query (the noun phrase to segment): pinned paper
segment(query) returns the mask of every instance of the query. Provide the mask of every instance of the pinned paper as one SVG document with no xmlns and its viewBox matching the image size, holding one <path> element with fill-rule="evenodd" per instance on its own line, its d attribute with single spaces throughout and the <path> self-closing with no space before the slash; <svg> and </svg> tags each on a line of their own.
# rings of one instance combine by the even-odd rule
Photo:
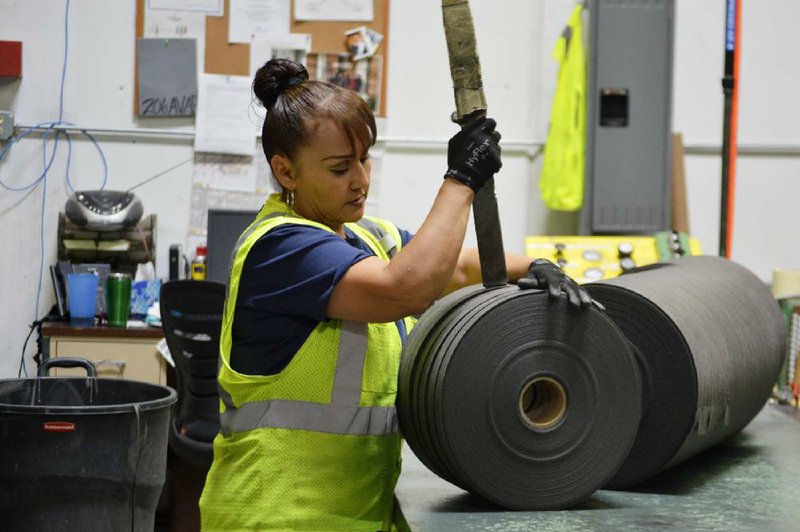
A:
<svg viewBox="0 0 800 532">
<path fill-rule="evenodd" d="M 292 60 L 303 65 L 307 65 L 307 56 L 311 49 L 311 34 L 270 34 L 262 36 L 260 40 L 250 43 L 250 79 L 254 79 L 257 71 L 269 60 L 279 58 Z M 250 112 L 256 135 L 260 135 L 266 111 L 260 105 L 251 107 Z"/>
<path fill-rule="evenodd" d="M 224 13 L 224 0 L 147 0 L 147 9 L 152 10 L 195 12 L 203 13 L 210 16 L 222 16 Z"/>
<path fill-rule="evenodd" d="M 138 39 L 137 44 L 139 104 L 139 116 L 145 117 L 156 116 L 195 116 L 197 101 L 197 74 L 196 43 L 194 39 Z"/>
<path fill-rule="evenodd" d="M 256 194 L 256 167 L 252 157 L 242 156 L 199 153 L 195 156 L 194 175 L 194 185 L 198 187 L 251 193 Z"/>
<path fill-rule="evenodd" d="M 370 22 L 374 19 L 373 10 L 373 0 L 295 0 L 295 20 L 300 21 L 361 21 Z"/>
<path fill-rule="evenodd" d="M 290 59 L 301 64 L 305 65 L 307 60 L 307 55 L 311 49 L 311 34 L 289 34 L 269 34 L 261 36 L 257 39 L 250 43 L 250 77 L 253 78 L 258 69 L 271 59 L 280 58 Z"/>
<path fill-rule="evenodd" d="M 232 43 L 249 43 L 255 40 L 259 40 L 262 36 L 272 34 L 288 34 L 290 30 L 290 0 L 230 0 L 229 26 L 228 41 Z"/>
<path fill-rule="evenodd" d="M 246 76 L 232 76 L 205 74 L 200 77 L 200 87 L 197 112 L 195 143 L 195 151 L 203 152 L 245 155 L 254 156 L 256 144 L 253 124 L 248 114 L 251 104 L 251 79 Z"/>
<path fill-rule="evenodd" d="M 202 13 L 171 11 L 151 10 L 145 10 L 144 38 L 193 38 L 199 40 L 205 40 L 206 22 L 206 15 Z"/>
</svg>

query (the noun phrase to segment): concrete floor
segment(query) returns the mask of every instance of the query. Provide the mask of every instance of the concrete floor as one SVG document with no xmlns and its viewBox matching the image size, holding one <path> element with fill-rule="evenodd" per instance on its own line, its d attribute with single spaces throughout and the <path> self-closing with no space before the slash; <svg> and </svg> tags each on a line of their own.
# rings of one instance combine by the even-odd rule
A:
<svg viewBox="0 0 800 532">
<path fill-rule="evenodd" d="M 578 506 L 566 511 L 536 512 L 515 512 L 503 510 L 444 481 L 426 469 L 406 445 L 404 452 L 404 468 L 396 489 L 404 514 L 415 531 L 453 531 L 476 530 L 507 531 L 602 531 L 671 529 L 678 530 L 737 530 L 800 531 L 800 416 L 793 420 L 790 409 L 769 405 L 739 435 L 709 451 L 669 470 L 630 491 L 599 491 Z"/>
</svg>

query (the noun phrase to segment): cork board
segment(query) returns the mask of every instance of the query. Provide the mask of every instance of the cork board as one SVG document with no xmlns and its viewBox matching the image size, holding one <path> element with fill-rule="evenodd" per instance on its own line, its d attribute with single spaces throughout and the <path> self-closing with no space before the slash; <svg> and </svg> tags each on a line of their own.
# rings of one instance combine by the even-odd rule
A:
<svg viewBox="0 0 800 532">
<path fill-rule="evenodd" d="M 389 20 L 390 0 L 373 0 L 374 17 L 372 22 L 334 21 L 295 21 L 293 16 L 294 12 L 294 0 L 291 7 L 292 18 L 290 28 L 291 33 L 307 33 L 312 35 L 312 53 L 346 53 L 344 31 L 363 25 L 380 33 L 384 36 L 377 53 L 383 58 L 381 73 L 381 96 L 377 116 L 386 116 L 386 101 L 389 43 Z M 205 57 L 199 59 L 204 65 L 204 73 L 215 74 L 249 76 L 250 44 L 228 43 L 228 27 L 229 1 L 225 0 L 225 8 L 223 17 L 206 17 L 206 34 Z M 144 4 L 146 0 L 136 0 L 136 39 L 144 35 Z M 138 115 L 138 72 L 136 72 L 134 87 L 134 110 Z"/>
</svg>

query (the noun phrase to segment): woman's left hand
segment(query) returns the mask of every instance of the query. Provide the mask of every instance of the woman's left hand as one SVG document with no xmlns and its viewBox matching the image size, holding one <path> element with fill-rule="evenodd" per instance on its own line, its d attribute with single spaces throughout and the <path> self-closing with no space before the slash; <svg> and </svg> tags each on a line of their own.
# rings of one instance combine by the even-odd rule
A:
<svg viewBox="0 0 800 532">
<path fill-rule="evenodd" d="M 577 308 L 585 308 L 594 303 L 602 310 L 602 306 L 592 300 L 588 292 L 565 273 L 562 269 L 547 259 L 536 259 L 530 264 L 527 276 L 518 280 L 517 285 L 523 289 L 537 288 L 542 289 L 548 289 L 550 298 L 558 299 L 563 292 L 567 295 L 570 305 Z"/>
</svg>

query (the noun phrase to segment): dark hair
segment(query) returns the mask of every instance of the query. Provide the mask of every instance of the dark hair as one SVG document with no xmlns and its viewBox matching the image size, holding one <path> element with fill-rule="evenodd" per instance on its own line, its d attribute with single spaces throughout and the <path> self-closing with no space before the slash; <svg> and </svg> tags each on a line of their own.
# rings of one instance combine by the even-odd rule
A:
<svg viewBox="0 0 800 532">
<path fill-rule="evenodd" d="M 287 59 L 271 59 L 258 70 L 253 81 L 253 91 L 267 111 L 262 130 L 262 146 L 268 162 L 277 153 L 292 159 L 299 149 L 309 142 L 318 120 L 326 118 L 331 119 L 341 127 L 354 151 L 374 145 L 377 133 L 374 115 L 364 100 L 354 92 L 326 82 L 310 80 L 305 66 Z M 285 189 L 281 197 L 285 201 L 289 198 Z"/>
</svg>

